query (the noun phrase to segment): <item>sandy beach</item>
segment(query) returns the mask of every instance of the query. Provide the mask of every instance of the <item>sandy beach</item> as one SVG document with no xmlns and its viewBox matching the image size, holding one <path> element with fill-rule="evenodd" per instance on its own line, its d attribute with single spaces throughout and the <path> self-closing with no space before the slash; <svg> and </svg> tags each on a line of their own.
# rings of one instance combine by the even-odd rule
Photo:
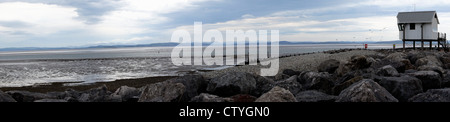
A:
<svg viewBox="0 0 450 122">
<path fill-rule="evenodd" d="M 351 51 L 347 51 L 333 54 L 321 52 L 320 53 L 304 54 L 300 54 L 296 56 L 292 56 L 288 57 L 280 58 L 279 72 L 277 76 L 281 75 L 280 71 L 281 72 L 286 69 L 291 69 L 297 71 L 317 71 L 316 67 L 325 60 L 334 59 L 342 61 L 350 59 L 352 56 L 357 55 L 372 55 L 377 53 L 376 51 L 370 50 L 353 50 Z M 206 78 L 211 78 L 216 77 L 228 72 L 245 72 L 257 75 L 259 75 L 260 70 L 261 66 L 249 65 L 245 65 L 243 66 L 238 66 L 229 68 L 222 70 L 215 71 L 203 73 L 201 74 Z"/>
</svg>

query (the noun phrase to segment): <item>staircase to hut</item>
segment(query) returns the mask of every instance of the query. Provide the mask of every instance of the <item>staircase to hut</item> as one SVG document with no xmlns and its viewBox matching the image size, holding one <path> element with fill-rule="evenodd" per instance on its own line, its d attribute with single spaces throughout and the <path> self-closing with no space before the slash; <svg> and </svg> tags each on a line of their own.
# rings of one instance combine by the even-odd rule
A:
<svg viewBox="0 0 450 122">
<path fill-rule="evenodd" d="M 447 46 L 448 43 L 446 37 L 446 33 L 438 33 L 438 46 L 442 46 L 445 50 L 448 50 L 448 44 Z"/>
</svg>

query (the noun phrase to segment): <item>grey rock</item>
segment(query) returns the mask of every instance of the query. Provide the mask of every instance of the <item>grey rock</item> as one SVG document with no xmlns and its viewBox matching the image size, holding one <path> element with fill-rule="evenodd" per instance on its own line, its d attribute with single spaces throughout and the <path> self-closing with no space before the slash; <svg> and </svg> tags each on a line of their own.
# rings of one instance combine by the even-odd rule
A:
<svg viewBox="0 0 450 122">
<path fill-rule="evenodd" d="M 269 91 L 274 87 L 276 83 L 273 80 L 262 76 L 257 75 L 255 76 L 256 82 L 256 88 L 257 89 L 253 90 L 252 95 L 260 97 L 258 96 L 260 96 L 265 93 Z M 296 84 L 291 84 L 294 85 Z"/>
<path fill-rule="evenodd" d="M 398 102 L 398 100 L 389 93 L 386 89 L 382 87 L 377 83 L 370 79 L 364 79 L 350 86 L 346 89 L 341 92 L 336 101 L 337 102 Z"/>
<path fill-rule="evenodd" d="M 78 99 L 79 102 L 118 102 L 122 100 L 119 100 L 113 99 L 110 97 L 111 93 L 111 92 L 108 91 L 106 85 L 103 85 L 103 86 L 96 88 L 95 88 L 82 92 L 81 96 Z"/>
<path fill-rule="evenodd" d="M 415 63 L 416 66 L 429 65 L 433 65 L 441 67 L 443 66 L 442 62 L 435 57 L 437 56 L 431 55 L 424 57 L 417 60 Z"/>
<path fill-rule="evenodd" d="M 404 75 L 400 77 L 385 77 L 379 82 L 378 83 L 382 86 L 388 91 L 401 102 L 407 102 L 409 98 L 413 97 L 415 95 L 423 92 L 421 80 L 418 79 L 414 77 L 406 75 Z"/>
<path fill-rule="evenodd" d="M 42 99 L 38 100 L 33 101 L 35 102 L 69 102 L 67 100 L 61 99 Z"/>
<path fill-rule="evenodd" d="M 199 95 L 194 97 L 189 101 L 192 102 L 233 102 L 233 100 L 229 98 L 223 98 L 216 95 L 212 95 L 207 93 L 202 93 Z"/>
<path fill-rule="evenodd" d="M 81 95 L 82 93 L 78 91 L 71 89 L 66 89 L 68 90 L 64 91 L 65 95 L 64 98 L 70 97 L 71 98 L 78 99 Z"/>
<path fill-rule="evenodd" d="M 52 99 L 55 98 L 51 96 L 46 94 L 41 93 L 37 93 L 26 91 L 7 91 L 6 93 L 8 94 L 18 102 L 34 102 L 35 100 L 46 99 Z"/>
<path fill-rule="evenodd" d="M 441 63 L 442 61 L 443 67 L 443 68 L 448 69 L 450 69 L 450 57 L 443 56 L 441 57 L 440 58 Z"/>
<path fill-rule="evenodd" d="M 362 78 L 364 77 L 358 76 L 356 77 L 355 77 L 339 84 L 333 87 L 332 90 L 332 94 L 334 95 L 338 95 L 342 92 L 341 91 L 347 88 L 353 84 L 364 79 Z"/>
<path fill-rule="evenodd" d="M 376 74 L 380 76 L 398 76 L 400 75 L 395 68 L 390 65 L 388 65 L 383 67 L 382 67 L 377 70 Z"/>
<path fill-rule="evenodd" d="M 442 87 L 450 87 L 450 72 L 447 71 L 447 72 L 442 79 Z"/>
<path fill-rule="evenodd" d="M 407 60 L 408 59 L 403 59 L 399 61 L 395 60 L 387 59 L 386 58 L 382 60 L 378 62 L 377 61 L 374 65 L 373 64 L 374 68 L 379 68 L 383 67 L 387 65 L 391 65 L 393 67 L 398 71 L 396 72 L 403 73 L 404 73 L 407 68 L 406 69 L 407 65 L 403 62 L 408 62 L 403 60 Z M 413 67 L 412 69 L 414 68 L 413 66 L 409 66 L 409 67 Z M 410 64 L 408 65 L 413 65 L 411 64 Z M 410 69 L 412 68 L 408 68 Z"/>
<path fill-rule="evenodd" d="M 281 87 L 276 86 L 273 88 L 268 92 L 260 96 L 255 102 L 297 102 L 296 98 L 294 96 L 290 91 L 285 89 Z"/>
<path fill-rule="evenodd" d="M 429 89 L 441 88 L 442 83 L 441 79 L 440 74 L 434 71 L 419 71 L 417 72 L 407 74 L 413 76 L 414 76 L 422 81 L 422 85 L 424 90 L 425 91 Z"/>
<path fill-rule="evenodd" d="M 254 102 L 257 98 L 248 94 L 237 94 L 239 95 L 235 95 L 230 97 L 233 101 L 234 102 Z"/>
<path fill-rule="evenodd" d="M 337 70 L 336 69 L 337 76 L 342 76 L 352 71 L 365 69 L 370 67 L 371 65 L 372 67 L 372 63 L 376 63 L 377 61 L 373 62 L 375 61 L 372 60 L 373 58 L 368 59 L 366 56 L 362 55 L 355 55 L 354 57 L 353 55 L 349 61 L 341 61 Z"/>
<path fill-rule="evenodd" d="M 408 59 L 404 59 L 404 60 L 399 61 L 405 65 L 405 70 L 413 69 L 417 69 L 416 68 Z"/>
<path fill-rule="evenodd" d="M 411 73 L 417 72 L 417 70 L 416 70 L 408 69 L 410 70 L 405 70 L 405 72 L 406 74 Z"/>
<path fill-rule="evenodd" d="M 407 55 L 407 59 L 411 60 L 410 61 L 410 62 L 415 63 L 417 60 L 426 56 L 424 53 L 415 51 L 413 52 L 414 51 L 410 51 Z"/>
<path fill-rule="evenodd" d="M 295 75 L 287 79 L 281 81 L 277 81 L 275 85 L 283 88 L 288 90 L 292 93 L 296 93 L 302 90 L 302 86 L 301 84 L 297 82 L 297 75 Z"/>
<path fill-rule="evenodd" d="M 367 60 L 367 57 L 363 55 L 355 55 L 353 56 L 352 56 L 350 61 L 351 61 L 353 65 L 352 68 L 354 70 L 367 68 L 371 66 L 371 62 Z"/>
<path fill-rule="evenodd" d="M 183 76 L 168 80 L 171 82 L 178 83 L 182 83 L 186 88 L 185 94 L 184 92 L 182 97 L 181 101 L 187 102 L 188 101 L 193 97 L 197 96 L 198 94 L 206 92 L 207 83 L 205 79 L 204 79 L 202 75 L 187 75 Z"/>
<path fill-rule="evenodd" d="M 401 60 L 403 60 L 407 58 L 407 55 L 405 53 L 401 52 L 398 52 L 390 54 L 383 59 L 385 59 L 390 61 L 391 62 L 401 62 Z"/>
<path fill-rule="evenodd" d="M 339 68 L 340 62 L 338 60 L 332 59 L 328 59 L 330 60 L 327 60 L 321 63 L 317 68 L 319 72 L 327 72 L 331 74 L 334 73 L 337 68 Z"/>
<path fill-rule="evenodd" d="M 178 102 L 180 101 L 183 94 L 184 92 L 185 94 L 186 87 L 181 83 L 176 83 L 165 81 L 163 82 L 156 83 L 154 84 L 150 84 L 145 87 L 138 101 L 139 102 Z"/>
<path fill-rule="evenodd" d="M 16 102 L 16 100 L 9 95 L 4 92 L 0 90 L 0 102 Z"/>
<path fill-rule="evenodd" d="M 377 60 L 372 57 L 367 57 L 367 59 L 366 59 L 368 63 L 372 64 L 376 64 L 374 63 L 379 62 Z"/>
<path fill-rule="evenodd" d="M 136 102 L 138 99 L 141 93 L 137 88 L 125 86 L 123 86 L 119 87 L 114 93 L 112 93 L 110 97 L 113 98 L 120 99 L 122 103 L 123 102 Z"/>
<path fill-rule="evenodd" d="M 417 68 L 419 71 L 434 71 L 438 73 L 442 76 L 444 76 L 442 75 L 446 73 L 446 72 L 443 68 L 435 65 L 423 65 Z"/>
<path fill-rule="evenodd" d="M 419 58 L 421 59 L 417 59 L 415 63 L 416 67 L 417 66 L 427 65 L 428 64 L 428 60 L 425 58 Z"/>
<path fill-rule="evenodd" d="M 284 71 L 283 69 L 283 74 L 285 74 L 289 76 L 298 75 L 301 73 L 299 71 L 295 71 L 291 69 L 285 69 Z"/>
<path fill-rule="evenodd" d="M 442 89 L 431 89 L 424 93 L 419 93 L 421 94 L 416 95 L 409 99 L 409 102 L 450 102 L 450 88 L 446 88 Z"/>
<path fill-rule="evenodd" d="M 295 95 L 297 101 L 300 102 L 334 102 L 337 98 L 337 96 L 334 96 L 326 94 L 325 93 L 314 90 L 307 90 L 309 91 L 304 91 L 300 92 Z"/>
<path fill-rule="evenodd" d="M 299 75 L 300 80 L 298 80 L 299 82 L 303 87 L 303 89 L 310 90 L 316 90 L 321 91 L 326 93 L 331 94 L 333 88 L 335 84 L 332 80 L 332 78 L 330 74 L 326 72 L 319 72 L 321 73 L 313 72 L 305 72 L 307 73 L 303 73 L 300 77 Z"/>
<path fill-rule="evenodd" d="M 210 81 L 207 87 L 207 91 L 210 93 L 215 94 L 221 96 L 225 96 L 225 97 L 234 95 L 239 94 L 249 94 L 256 89 L 256 81 L 253 75 L 248 73 L 240 72 L 230 72 L 220 76 L 216 77 L 210 80 Z"/>
<path fill-rule="evenodd" d="M 346 74 L 351 71 L 352 71 L 352 63 L 347 61 L 341 61 L 338 68 L 337 70 L 336 68 L 336 72 L 338 76 L 342 76 Z"/>
<path fill-rule="evenodd" d="M 355 73 L 348 73 L 342 76 L 343 77 L 338 77 L 336 82 L 334 83 L 336 84 L 340 84 L 346 82 L 346 81 L 351 79 L 355 77 Z"/>
<path fill-rule="evenodd" d="M 64 92 L 48 92 L 47 95 L 51 96 L 53 98 L 59 99 L 63 99 L 67 96 L 69 96 Z"/>
</svg>

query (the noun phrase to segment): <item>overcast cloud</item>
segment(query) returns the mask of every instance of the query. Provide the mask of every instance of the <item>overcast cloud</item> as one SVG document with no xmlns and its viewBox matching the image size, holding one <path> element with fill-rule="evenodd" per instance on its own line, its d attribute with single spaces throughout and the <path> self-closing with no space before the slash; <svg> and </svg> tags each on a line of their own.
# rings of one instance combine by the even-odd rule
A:
<svg viewBox="0 0 450 122">
<path fill-rule="evenodd" d="M 415 0 L 320 0 L 313 1 L 305 0 L 218 0 L 96 0 L 0 0 L 0 48 L 9 47 L 70 47 L 106 44 L 141 44 L 165 42 L 169 42 L 172 32 L 177 29 L 183 29 L 192 30 L 194 21 L 202 21 L 204 29 L 218 29 L 222 31 L 229 29 L 255 30 L 266 29 L 280 29 L 280 40 L 285 41 L 389 41 L 398 40 L 398 32 L 396 24 L 396 13 L 403 11 L 414 11 L 414 5 L 417 11 L 437 10 L 441 22 L 440 32 L 450 32 L 450 9 L 446 8 L 450 5 L 448 0 L 430 0 L 426 2 Z"/>
</svg>

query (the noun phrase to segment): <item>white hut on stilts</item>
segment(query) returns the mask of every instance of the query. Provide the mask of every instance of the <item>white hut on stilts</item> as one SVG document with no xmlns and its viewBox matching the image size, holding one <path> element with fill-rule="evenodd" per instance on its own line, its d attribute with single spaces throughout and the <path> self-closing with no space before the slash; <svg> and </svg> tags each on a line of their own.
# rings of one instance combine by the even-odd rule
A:
<svg viewBox="0 0 450 122">
<path fill-rule="evenodd" d="M 438 24 L 440 24 L 436 11 L 417 11 L 413 12 L 399 12 L 397 16 L 398 26 L 400 32 L 399 37 L 403 42 L 403 49 L 405 49 L 405 42 L 408 41 L 413 41 L 413 48 L 416 49 L 415 45 L 416 41 L 420 41 L 422 49 L 424 49 L 424 42 L 429 42 L 430 46 L 430 50 L 432 47 L 432 42 L 434 41 L 438 43 L 438 50 L 441 46 L 445 48 L 447 47 L 446 39 L 446 35 L 447 34 L 438 32 Z"/>
</svg>

